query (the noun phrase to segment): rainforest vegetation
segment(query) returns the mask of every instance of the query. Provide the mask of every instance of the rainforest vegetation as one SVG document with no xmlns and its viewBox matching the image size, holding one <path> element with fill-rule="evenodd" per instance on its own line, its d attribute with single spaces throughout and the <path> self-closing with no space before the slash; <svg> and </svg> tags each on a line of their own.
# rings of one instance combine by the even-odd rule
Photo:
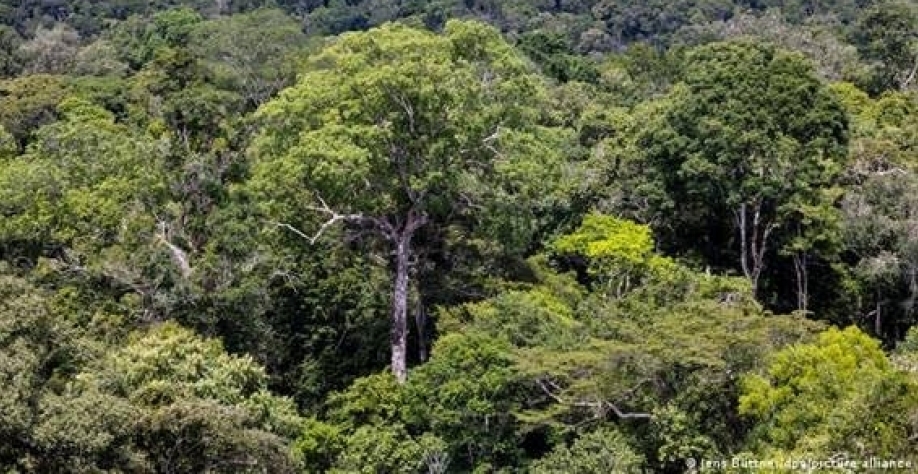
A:
<svg viewBox="0 0 918 474">
<path fill-rule="evenodd" d="M 918 466 L 918 2 L 909 0 L 5 0 L 0 3 L 0 473 L 572 473 L 790 472 L 785 460 L 897 462 L 904 473 Z"/>
</svg>

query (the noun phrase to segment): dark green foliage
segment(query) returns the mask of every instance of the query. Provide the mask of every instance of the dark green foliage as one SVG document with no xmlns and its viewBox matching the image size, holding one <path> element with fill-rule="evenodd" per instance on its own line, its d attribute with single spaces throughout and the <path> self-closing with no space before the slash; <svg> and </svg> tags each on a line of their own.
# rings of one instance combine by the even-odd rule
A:
<svg viewBox="0 0 918 474">
<path fill-rule="evenodd" d="M 541 66 L 545 74 L 562 82 L 574 81 L 587 82 L 596 82 L 599 78 L 599 72 L 596 66 L 588 59 L 575 53 L 565 36 L 539 31 L 523 34 L 517 46 L 520 50 L 527 54 L 537 63 Z"/>
<path fill-rule="evenodd" d="M 615 431 L 610 429 L 601 428 L 578 437 L 569 448 L 563 444 L 532 465 L 531 472 L 539 474 L 584 474 L 600 472 L 615 474 L 626 474 L 639 472 L 643 463 L 642 457 L 633 450 L 626 437 Z"/>
<path fill-rule="evenodd" d="M 916 80 L 916 69 L 918 62 L 916 51 L 918 44 L 918 14 L 915 3 L 887 1 L 879 4 L 863 12 L 852 34 L 852 40 L 865 59 L 871 61 L 872 76 L 866 85 L 869 91 L 879 93 L 886 90 L 905 89 Z"/>
</svg>

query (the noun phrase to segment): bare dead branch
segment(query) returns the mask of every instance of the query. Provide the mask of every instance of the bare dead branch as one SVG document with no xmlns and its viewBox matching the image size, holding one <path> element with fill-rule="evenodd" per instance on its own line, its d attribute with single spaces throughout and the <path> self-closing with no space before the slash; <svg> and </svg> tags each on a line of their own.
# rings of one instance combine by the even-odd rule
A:
<svg viewBox="0 0 918 474">
<path fill-rule="evenodd" d="M 918 57 L 916 57 L 915 62 L 911 70 L 906 77 L 900 84 L 900 89 L 904 92 L 915 78 L 918 73 Z"/>
<path fill-rule="evenodd" d="M 178 268 L 183 278 L 189 278 L 192 272 L 192 268 L 189 262 L 187 252 L 171 242 L 168 233 L 167 225 L 164 221 L 160 221 L 158 226 L 159 228 L 156 238 L 158 242 L 164 245 L 169 251 L 172 259 Z"/>
<path fill-rule="evenodd" d="M 288 224 L 275 221 L 266 220 L 265 222 L 275 226 L 284 228 L 290 231 L 307 240 L 311 240 L 311 237 L 310 237 L 298 229 L 293 226 Z"/>
<path fill-rule="evenodd" d="M 307 206 L 308 209 L 328 215 L 329 219 L 321 225 L 319 229 L 312 237 L 308 237 L 300 231 L 296 231 L 297 234 L 308 239 L 313 246 L 316 242 L 327 229 L 338 222 L 349 222 L 358 223 L 365 222 L 366 218 L 361 214 L 341 214 L 334 210 L 323 200 L 321 196 L 315 195 L 321 206 Z M 282 224 L 283 227 L 293 229 L 292 227 L 286 224 Z"/>
<path fill-rule="evenodd" d="M 607 401 L 603 401 L 604 405 L 612 411 L 618 418 L 623 419 L 651 419 L 652 415 L 648 413 L 637 413 L 633 412 L 629 413 L 623 412 L 615 405 Z"/>
</svg>

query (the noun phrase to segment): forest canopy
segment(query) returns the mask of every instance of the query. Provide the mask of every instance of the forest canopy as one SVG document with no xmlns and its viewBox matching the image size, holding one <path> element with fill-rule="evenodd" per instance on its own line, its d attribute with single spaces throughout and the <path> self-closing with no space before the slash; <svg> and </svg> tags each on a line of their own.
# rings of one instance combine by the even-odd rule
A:
<svg viewBox="0 0 918 474">
<path fill-rule="evenodd" d="M 727 472 L 784 472 L 787 459 L 893 463 L 907 471 L 918 468 L 918 7 L 914 0 L 751 1 L 511 0 L 40 1 L 0 1 L 0 471 L 11 473 L 683 473 L 699 467 Z"/>
</svg>

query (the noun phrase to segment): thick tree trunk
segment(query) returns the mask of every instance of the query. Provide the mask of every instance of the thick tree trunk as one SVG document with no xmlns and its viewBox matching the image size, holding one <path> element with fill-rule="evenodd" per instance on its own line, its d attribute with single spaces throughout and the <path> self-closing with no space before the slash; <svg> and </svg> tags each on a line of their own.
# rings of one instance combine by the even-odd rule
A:
<svg viewBox="0 0 918 474">
<path fill-rule="evenodd" d="M 399 383 L 404 383 L 407 377 L 407 311 L 409 288 L 410 242 L 412 232 L 405 232 L 396 240 L 395 261 L 395 276 L 392 305 L 391 322 L 391 365 L 392 371 Z"/>
</svg>

